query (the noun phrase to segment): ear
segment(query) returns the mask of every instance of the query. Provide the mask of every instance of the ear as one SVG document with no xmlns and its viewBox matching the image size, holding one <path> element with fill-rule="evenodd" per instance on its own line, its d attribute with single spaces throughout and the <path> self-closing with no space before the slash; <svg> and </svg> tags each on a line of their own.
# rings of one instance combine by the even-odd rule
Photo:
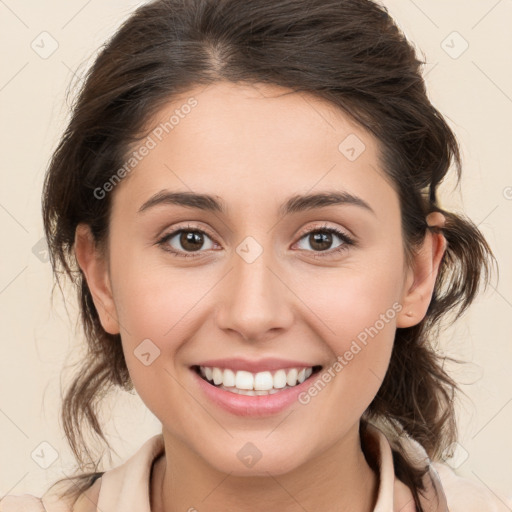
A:
<svg viewBox="0 0 512 512">
<path fill-rule="evenodd" d="M 397 327 L 410 327 L 417 324 L 424 318 L 432 297 L 440 263 L 445 252 L 447 244 L 446 239 L 442 233 L 427 230 L 424 242 L 414 257 L 412 268 L 408 268 L 401 302 L 402 309 L 397 316 Z M 433 212 L 427 216 L 427 222 L 430 227 L 435 226 L 440 227 L 444 226 L 446 218 L 439 212 Z"/>
<path fill-rule="evenodd" d="M 107 257 L 100 249 L 96 243 L 88 225 L 82 223 L 77 226 L 75 233 L 74 249 L 77 261 L 84 275 L 103 328 L 107 332 L 111 334 L 119 334 L 119 325 L 111 288 Z"/>
</svg>

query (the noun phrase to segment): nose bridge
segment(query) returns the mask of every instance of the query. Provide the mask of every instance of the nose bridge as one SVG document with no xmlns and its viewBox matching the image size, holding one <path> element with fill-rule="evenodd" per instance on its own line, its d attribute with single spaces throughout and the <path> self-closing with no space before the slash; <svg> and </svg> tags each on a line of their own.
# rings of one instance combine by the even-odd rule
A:
<svg viewBox="0 0 512 512">
<path fill-rule="evenodd" d="M 231 263 L 234 268 L 230 273 L 227 289 L 222 291 L 217 321 L 220 328 L 238 331 L 246 339 L 258 339 L 264 336 L 270 329 L 284 328 L 288 326 L 292 320 L 292 314 L 285 285 L 275 274 L 275 258 L 271 248 L 270 237 L 266 238 L 268 244 L 265 248 L 253 237 L 247 236 L 237 247 L 233 254 Z"/>
</svg>

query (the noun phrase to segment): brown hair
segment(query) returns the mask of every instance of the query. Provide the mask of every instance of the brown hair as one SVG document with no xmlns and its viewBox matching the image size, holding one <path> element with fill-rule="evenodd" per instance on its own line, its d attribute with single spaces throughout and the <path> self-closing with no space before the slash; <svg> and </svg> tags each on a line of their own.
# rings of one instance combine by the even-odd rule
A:
<svg viewBox="0 0 512 512">
<path fill-rule="evenodd" d="M 384 422 L 390 427 L 397 476 L 412 490 L 418 510 L 422 510 L 419 498 L 427 468 L 417 468 L 402 449 L 401 436 L 405 434 L 422 444 L 431 459 L 436 459 L 457 438 L 453 402 L 457 386 L 443 368 L 443 361 L 434 348 L 441 320 L 451 311 L 457 319 L 471 303 L 477 293 L 483 271 L 487 285 L 493 253 L 478 228 L 466 216 L 443 210 L 437 201 L 436 191 L 453 162 L 460 182 L 461 164 L 458 144 L 452 131 L 428 98 L 421 72 L 422 62 L 383 6 L 368 0 L 158 0 L 139 7 L 102 49 L 89 72 L 73 107 L 72 117 L 50 163 L 43 190 L 43 217 L 52 266 L 58 282 L 62 269 L 77 287 L 82 321 L 89 350 L 64 398 L 62 408 L 63 428 L 81 470 L 97 469 L 84 437 L 82 419 L 108 445 L 96 415 L 103 396 L 114 386 L 133 391 L 119 336 L 104 332 L 83 275 L 74 259 L 73 244 L 77 223 L 88 223 L 98 244 L 108 239 L 110 195 L 99 201 L 94 194 L 124 163 L 130 144 L 142 138 L 147 120 L 175 96 L 199 84 L 207 85 L 220 81 L 274 84 L 315 95 L 341 109 L 379 139 L 382 167 L 399 195 L 404 249 L 408 263 L 427 232 L 426 215 L 437 210 L 447 218 L 442 230 L 448 245 L 440 266 L 431 303 L 423 320 L 413 327 L 397 329 L 390 365 L 379 391 L 360 422 L 362 432 L 369 421 Z M 77 476 L 68 492 L 76 497 L 102 474 L 94 471 Z"/>
</svg>

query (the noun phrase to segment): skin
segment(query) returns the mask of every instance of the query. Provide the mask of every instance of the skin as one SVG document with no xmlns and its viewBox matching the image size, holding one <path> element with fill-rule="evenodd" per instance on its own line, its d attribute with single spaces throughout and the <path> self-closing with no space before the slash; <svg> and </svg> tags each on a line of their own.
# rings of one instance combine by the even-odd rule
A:
<svg viewBox="0 0 512 512">
<path fill-rule="evenodd" d="M 201 512 L 224 510 L 278 511 L 372 511 L 379 482 L 360 449 L 359 419 L 376 394 L 388 367 L 396 328 L 415 325 L 425 316 L 446 242 L 442 234 L 428 233 L 410 268 L 405 265 L 398 195 L 380 168 L 378 140 L 340 111 L 314 96 L 292 93 L 277 86 L 222 83 L 195 88 L 166 105 L 148 125 L 156 127 L 192 96 L 199 102 L 114 190 L 107 250 L 97 249 L 86 225 L 77 227 L 75 249 L 106 332 L 120 333 L 127 364 L 135 388 L 146 405 L 162 422 L 166 453 L 154 465 L 151 495 L 154 511 L 178 512 L 194 507 Z M 339 355 L 343 355 L 360 332 L 373 324 L 396 303 L 403 307 L 308 405 L 295 404 L 281 413 L 265 418 L 239 417 L 219 409 L 200 392 L 188 367 L 209 358 L 238 357 L 253 359 L 270 356 L 297 359 L 330 367 Z M 364 199 L 375 213 L 354 205 L 334 205 L 281 217 L 277 208 L 292 195 L 321 191 L 346 190 Z M 160 205 L 139 213 L 140 205 L 162 189 L 209 193 L 226 202 L 227 215 L 174 205 Z M 188 224 L 208 231 L 197 258 L 176 258 L 155 242 L 165 234 Z M 344 242 L 335 235 L 323 251 L 305 234 L 326 225 L 357 237 L 357 243 L 336 254 L 332 252 Z M 351 162 L 337 147 L 349 134 L 355 134 L 367 147 L 357 159 Z M 133 353 L 142 340 L 149 339 L 160 349 L 160 355 L 147 367 Z M 248 235 L 262 247 L 262 254 L 249 264 L 235 250 Z M 263 455 L 251 469 L 240 462 L 236 452 L 250 440 Z M 404 485 L 396 481 L 395 511 L 401 509 L 412 497 Z M 443 226 L 444 216 L 438 213 L 428 217 L 429 224 Z M 186 253 L 177 235 L 167 244 Z"/>
</svg>

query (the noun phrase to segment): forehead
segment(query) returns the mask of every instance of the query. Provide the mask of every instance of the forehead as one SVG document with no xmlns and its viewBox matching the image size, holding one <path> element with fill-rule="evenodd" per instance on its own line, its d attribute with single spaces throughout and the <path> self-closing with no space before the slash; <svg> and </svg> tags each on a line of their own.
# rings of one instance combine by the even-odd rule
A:
<svg viewBox="0 0 512 512">
<path fill-rule="evenodd" d="M 253 209 L 260 209 L 266 204 L 281 204 L 281 198 L 328 189 L 348 192 L 363 197 L 367 202 L 381 205 L 397 203 L 396 193 L 380 168 L 378 140 L 342 111 L 324 100 L 306 93 L 297 93 L 275 85 L 220 82 L 207 86 L 198 86 L 174 98 L 157 112 L 147 125 L 147 136 L 131 148 L 130 154 L 139 152 L 139 157 L 126 183 L 122 183 L 119 189 L 126 188 L 125 199 L 134 205 L 142 205 L 150 195 L 163 189 L 207 193 L 221 198 L 228 208 L 253 205 Z M 151 148 L 140 158 L 141 149 L 144 145 Z"/>
</svg>

